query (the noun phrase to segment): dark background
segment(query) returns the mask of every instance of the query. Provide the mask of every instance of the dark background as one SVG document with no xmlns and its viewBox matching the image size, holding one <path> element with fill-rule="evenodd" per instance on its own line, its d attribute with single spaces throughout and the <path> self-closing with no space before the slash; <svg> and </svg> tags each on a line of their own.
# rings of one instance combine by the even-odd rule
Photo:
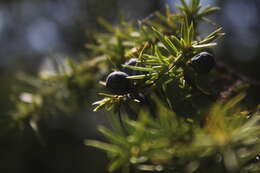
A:
<svg viewBox="0 0 260 173">
<path fill-rule="evenodd" d="M 163 4 L 167 2 L 173 11 L 176 1 L 172 0 L 83 0 L 0 0 L 0 98 L 0 127 L 6 126 L 3 120 L 14 108 L 10 100 L 12 89 L 16 84 L 16 72 L 21 71 L 34 74 L 43 69 L 51 70 L 48 61 L 54 58 L 63 58 L 68 56 L 76 58 L 81 58 L 88 53 L 84 46 L 90 39 L 91 33 L 103 30 L 96 22 L 97 17 L 104 17 L 112 23 L 116 24 L 121 13 L 130 20 L 142 19 L 156 10 L 163 9 Z M 106 166 L 107 162 L 105 154 L 95 149 L 83 146 L 83 140 L 87 138 L 101 139 L 96 130 L 96 124 L 106 124 L 105 115 L 91 113 L 90 107 L 85 110 L 70 117 L 58 116 L 49 121 L 45 121 L 42 126 L 44 127 L 43 133 L 45 144 L 41 143 L 30 128 L 23 130 L 18 136 L 16 132 L 0 132 L 0 172 L 7 173 L 28 173 L 32 172 L 45 173 L 91 173 L 106 172 Z M 235 73 L 242 74 L 254 82 L 260 82 L 260 25 L 259 21 L 260 15 L 260 0 L 231 0 L 227 1 L 221 0 L 202 0 L 203 5 L 211 2 L 220 6 L 224 9 L 212 18 L 225 28 L 226 36 L 219 41 L 219 46 L 216 51 L 217 60 L 225 64 Z M 210 31 L 214 29 L 202 25 L 201 32 Z"/>
</svg>

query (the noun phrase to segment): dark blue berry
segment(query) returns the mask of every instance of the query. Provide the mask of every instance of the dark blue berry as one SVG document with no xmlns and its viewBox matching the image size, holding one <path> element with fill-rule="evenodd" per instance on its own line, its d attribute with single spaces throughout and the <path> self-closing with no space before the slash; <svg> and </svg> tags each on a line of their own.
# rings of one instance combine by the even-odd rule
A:
<svg viewBox="0 0 260 173">
<path fill-rule="evenodd" d="M 125 73 L 120 71 L 116 71 L 109 74 L 106 79 L 106 86 L 113 94 L 117 94 L 120 95 L 129 93 L 131 91 L 132 85 L 131 80 L 127 78 L 128 76 L 129 75 Z"/>
<path fill-rule="evenodd" d="M 136 66 L 137 62 L 137 58 L 133 58 L 129 59 L 127 62 L 126 61 L 124 65 L 127 65 Z M 136 71 L 125 67 L 121 70 L 124 72 L 128 74 L 129 75 L 136 75 Z"/>
<path fill-rule="evenodd" d="M 207 52 L 202 52 L 196 55 L 191 59 L 191 63 L 190 63 L 193 69 L 198 73 L 202 74 L 209 73 L 213 67 L 214 67 L 216 63 L 214 58 L 213 55 Z"/>
</svg>

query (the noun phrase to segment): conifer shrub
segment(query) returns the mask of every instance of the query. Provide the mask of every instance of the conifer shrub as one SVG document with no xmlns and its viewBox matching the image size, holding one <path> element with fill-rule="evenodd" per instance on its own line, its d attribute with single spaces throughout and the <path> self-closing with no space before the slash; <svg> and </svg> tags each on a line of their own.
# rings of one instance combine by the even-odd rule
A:
<svg viewBox="0 0 260 173">
<path fill-rule="evenodd" d="M 202 7 L 199 0 L 191 0 L 189 4 L 184 0 L 180 0 L 181 5 L 177 6 L 178 11 L 172 12 L 167 6 L 164 12 L 156 12 L 149 17 L 135 23 L 123 20 L 115 27 L 102 19 L 98 21 L 107 29 L 107 33 L 99 33 L 95 35 L 96 43 L 86 45 L 90 52 L 88 59 L 78 62 L 68 59 L 53 76 L 41 73 L 35 78 L 23 76 L 28 89 L 17 94 L 13 98 L 17 107 L 16 111 L 11 114 L 21 127 L 24 121 L 29 122 L 37 134 L 38 132 L 37 123 L 42 117 L 53 116 L 58 112 L 69 114 L 88 106 L 89 99 L 93 98 L 99 90 L 103 92 L 97 93 L 101 99 L 93 102 L 94 112 L 101 111 L 110 115 L 111 128 L 100 126 L 99 130 L 105 137 L 107 141 L 101 141 L 86 139 L 85 144 L 89 147 L 95 147 L 106 152 L 109 160 L 108 168 L 109 172 L 119 171 L 127 173 L 142 172 L 185 172 L 189 173 L 228 172 L 255 173 L 260 171 L 259 152 L 260 154 L 260 116 L 258 103 L 252 103 L 246 93 L 253 87 L 251 83 L 218 66 L 216 58 L 207 51 L 218 45 L 216 41 L 224 35 L 221 27 L 215 25 L 216 29 L 203 38 L 197 26 L 202 22 L 214 23 L 207 17 L 221 9 L 211 6 Z"/>
</svg>

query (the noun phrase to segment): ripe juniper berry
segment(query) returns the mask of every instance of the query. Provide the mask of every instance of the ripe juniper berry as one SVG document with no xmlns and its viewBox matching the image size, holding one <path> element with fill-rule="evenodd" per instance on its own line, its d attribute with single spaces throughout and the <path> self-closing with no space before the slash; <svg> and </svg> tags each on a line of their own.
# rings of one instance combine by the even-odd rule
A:
<svg viewBox="0 0 260 173">
<path fill-rule="evenodd" d="M 127 62 L 126 61 L 124 65 L 127 65 L 136 66 L 137 62 L 137 58 L 133 58 L 129 59 Z M 128 74 L 129 75 L 135 75 L 136 73 L 136 71 L 125 67 L 121 70 L 124 72 Z"/>
<path fill-rule="evenodd" d="M 106 86 L 113 94 L 117 94 L 120 95 L 129 93 L 131 91 L 132 85 L 131 80 L 127 78 L 128 76 L 129 75 L 124 72 L 118 71 L 116 71 L 109 74 L 106 79 Z"/>
<path fill-rule="evenodd" d="M 196 72 L 200 74 L 204 74 L 209 73 L 211 69 L 215 66 L 216 63 L 214 58 L 213 55 L 207 52 L 202 52 L 198 54 L 193 57 L 192 56 L 191 62 L 192 63 L 190 63 L 192 67 Z"/>
</svg>

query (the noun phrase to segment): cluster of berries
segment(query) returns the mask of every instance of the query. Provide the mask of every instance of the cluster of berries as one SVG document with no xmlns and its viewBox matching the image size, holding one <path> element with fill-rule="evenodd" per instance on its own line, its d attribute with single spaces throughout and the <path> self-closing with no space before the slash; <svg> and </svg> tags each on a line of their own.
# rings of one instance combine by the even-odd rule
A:
<svg viewBox="0 0 260 173">
<path fill-rule="evenodd" d="M 129 75 L 133 75 L 135 73 L 134 70 L 129 69 L 124 67 L 122 71 L 116 71 L 109 74 L 106 79 L 106 87 L 114 94 L 120 95 L 127 94 L 133 91 L 133 89 L 134 89 L 132 80 L 127 78 Z M 213 55 L 207 52 L 201 52 L 193 57 L 190 62 L 191 67 L 198 73 L 200 74 L 204 74 L 210 72 L 210 71 L 215 65 L 215 61 Z M 128 61 L 124 64 L 135 66 L 137 63 L 137 58 L 133 58 Z"/>
</svg>

